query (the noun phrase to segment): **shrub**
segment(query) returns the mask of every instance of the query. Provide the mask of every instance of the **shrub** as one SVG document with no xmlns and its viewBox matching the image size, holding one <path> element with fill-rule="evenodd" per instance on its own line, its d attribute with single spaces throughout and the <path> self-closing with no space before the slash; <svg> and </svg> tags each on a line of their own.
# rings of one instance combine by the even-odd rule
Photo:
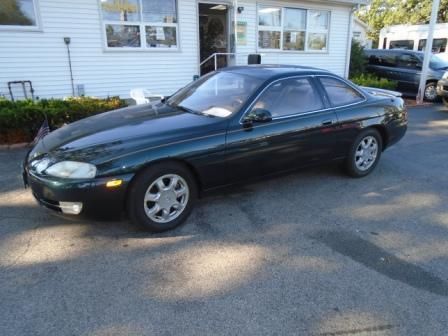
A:
<svg viewBox="0 0 448 336">
<path fill-rule="evenodd" d="M 371 74 L 361 74 L 361 75 L 354 77 L 350 78 L 350 80 L 356 84 L 361 86 L 377 88 L 391 90 L 395 90 L 397 86 L 397 82 L 393 81 L 383 78 L 379 78 Z"/>
<path fill-rule="evenodd" d="M 63 99 L 44 99 L 36 101 L 28 100 L 24 100 L 13 102 L 0 97 L 0 143 L 6 143 L 27 142 L 32 140 L 45 118 L 47 117 L 51 129 L 60 128 L 63 124 L 73 122 L 80 119 L 100 113 L 126 106 L 125 102 L 117 97 L 103 99 L 88 97 L 75 97 Z"/>
<path fill-rule="evenodd" d="M 364 53 L 364 48 L 358 41 L 354 40 L 352 40 L 351 50 L 350 63 L 349 71 L 350 77 L 356 77 L 364 73 L 365 72 L 366 60 Z"/>
</svg>

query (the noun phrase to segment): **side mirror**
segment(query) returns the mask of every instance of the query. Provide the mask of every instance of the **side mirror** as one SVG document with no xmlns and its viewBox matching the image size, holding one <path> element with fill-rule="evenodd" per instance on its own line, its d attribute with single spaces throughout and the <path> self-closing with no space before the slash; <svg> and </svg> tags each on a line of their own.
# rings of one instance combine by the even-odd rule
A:
<svg viewBox="0 0 448 336">
<path fill-rule="evenodd" d="M 271 113 L 267 110 L 262 108 L 255 108 L 247 114 L 244 120 L 245 123 L 252 123 L 256 122 L 263 123 L 272 121 L 272 117 Z"/>
</svg>

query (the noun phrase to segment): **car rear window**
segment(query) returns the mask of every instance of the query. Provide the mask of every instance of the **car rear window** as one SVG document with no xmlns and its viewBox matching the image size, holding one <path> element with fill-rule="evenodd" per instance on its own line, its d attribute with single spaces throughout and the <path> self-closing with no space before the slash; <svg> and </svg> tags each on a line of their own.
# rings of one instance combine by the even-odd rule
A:
<svg viewBox="0 0 448 336">
<path fill-rule="evenodd" d="M 364 99 L 360 93 L 350 86 L 342 81 L 338 79 L 331 77 L 320 77 L 319 79 L 321 83 L 325 89 L 332 106 L 341 106 L 351 104 L 362 101 Z"/>
</svg>

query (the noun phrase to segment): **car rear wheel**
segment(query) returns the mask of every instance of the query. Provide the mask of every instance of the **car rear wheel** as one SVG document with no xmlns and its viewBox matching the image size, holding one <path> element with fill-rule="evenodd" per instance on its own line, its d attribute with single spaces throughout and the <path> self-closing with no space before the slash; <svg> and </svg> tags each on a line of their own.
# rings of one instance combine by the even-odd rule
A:
<svg viewBox="0 0 448 336">
<path fill-rule="evenodd" d="M 424 92 L 424 99 L 429 102 L 433 102 L 437 100 L 438 95 L 437 94 L 436 85 L 438 85 L 434 82 L 431 82 L 426 84 Z"/>
<path fill-rule="evenodd" d="M 352 145 L 349 155 L 346 162 L 346 166 L 348 174 L 353 177 L 362 177 L 367 175 L 374 170 L 380 158 L 382 150 L 382 140 L 381 136 L 377 130 L 372 128 L 373 129 L 368 129 L 361 132 Z"/>
<path fill-rule="evenodd" d="M 129 217 L 133 223 L 142 225 L 147 229 L 154 232 L 161 232 L 175 228 L 184 222 L 190 214 L 197 197 L 197 187 L 193 176 L 188 168 L 180 164 L 171 163 L 159 164 L 150 167 L 137 175 L 131 186 L 128 196 L 127 208 Z"/>
</svg>

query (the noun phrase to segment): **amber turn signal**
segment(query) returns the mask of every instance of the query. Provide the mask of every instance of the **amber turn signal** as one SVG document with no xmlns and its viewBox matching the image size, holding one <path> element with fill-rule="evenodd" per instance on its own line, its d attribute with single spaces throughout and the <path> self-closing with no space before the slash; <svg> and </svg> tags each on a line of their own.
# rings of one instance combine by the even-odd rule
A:
<svg viewBox="0 0 448 336">
<path fill-rule="evenodd" d="M 123 181 L 121 180 L 111 180 L 106 183 L 106 187 L 110 188 L 117 187 L 121 185 Z"/>
</svg>

